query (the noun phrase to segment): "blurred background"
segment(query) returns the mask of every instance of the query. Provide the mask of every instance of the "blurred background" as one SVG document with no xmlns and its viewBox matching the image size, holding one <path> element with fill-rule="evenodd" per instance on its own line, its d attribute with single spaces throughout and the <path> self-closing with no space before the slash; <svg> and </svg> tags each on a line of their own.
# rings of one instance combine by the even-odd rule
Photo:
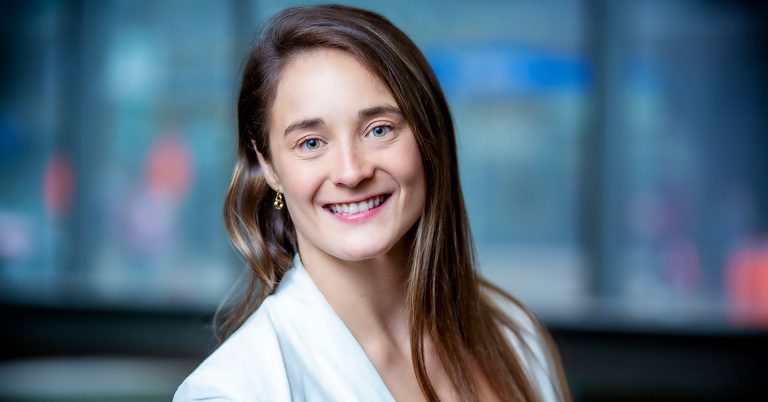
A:
<svg viewBox="0 0 768 402">
<path fill-rule="evenodd" d="M 372 9 L 391 19 L 422 48 L 439 77 L 451 105 L 457 127 L 463 185 L 483 273 L 530 305 L 548 326 L 559 343 L 575 401 L 735 401 L 768 399 L 764 378 L 768 349 L 768 6 L 761 1 L 631 1 L 589 0 L 535 1 L 379 0 L 346 3 Z M 168 401 L 178 384 L 215 346 L 209 322 L 214 308 L 239 275 L 243 265 L 228 243 L 220 214 L 235 155 L 235 104 L 240 72 L 257 24 L 295 1 L 135 1 L 0 1 L 0 401 Z"/>
</svg>

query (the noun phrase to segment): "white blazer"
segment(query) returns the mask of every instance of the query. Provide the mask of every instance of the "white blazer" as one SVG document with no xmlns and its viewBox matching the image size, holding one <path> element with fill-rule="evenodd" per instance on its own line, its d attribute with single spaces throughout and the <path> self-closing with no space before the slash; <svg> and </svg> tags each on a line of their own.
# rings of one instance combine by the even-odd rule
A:
<svg viewBox="0 0 768 402">
<path fill-rule="evenodd" d="M 320 292 L 296 255 L 294 265 L 285 275 L 275 292 L 267 298 L 253 315 L 190 374 L 181 384 L 174 395 L 173 402 L 200 401 L 221 401 L 238 402 L 253 401 L 276 402 L 364 401 L 369 402 L 396 402 L 359 343 Z M 556 402 L 552 371 L 538 340 L 533 335 L 532 324 L 521 310 L 514 317 L 526 317 L 522 327 L 532 336 L 527 340 L 533 353 L 525 353 L 524 363 L 546 401 Z M 522 349 L 517 339 L 511 339 L 519 353 Z"/>
</svg>

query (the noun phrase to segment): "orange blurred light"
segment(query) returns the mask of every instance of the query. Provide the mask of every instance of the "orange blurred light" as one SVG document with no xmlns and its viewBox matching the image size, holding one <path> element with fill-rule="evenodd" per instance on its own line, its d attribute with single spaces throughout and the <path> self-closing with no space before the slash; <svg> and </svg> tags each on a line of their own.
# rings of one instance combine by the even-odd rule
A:
<svg viewBox="0 0 768 402">
<path fill-rule="evenodd" d="M 55 218 L 61 218 L 70 212 L 75 189 L 75 177 L 74 170 L 68 158 L 60 153 L 55 153 L 49 161 L 45 169 L 44 178 L 44 198 L 47 213 Z"/>
<path fill-rule="evenodd" d="M 159 138 L 152 146 L 148 158 L 146 183 L 149 190 L 156 194 L 163 194 L 177 200 L 183 197 L 189 189 L 192 178 L 192 162 L 190 153 L 186 143 L 177 137 L 168 136 Z"/>
</svg>

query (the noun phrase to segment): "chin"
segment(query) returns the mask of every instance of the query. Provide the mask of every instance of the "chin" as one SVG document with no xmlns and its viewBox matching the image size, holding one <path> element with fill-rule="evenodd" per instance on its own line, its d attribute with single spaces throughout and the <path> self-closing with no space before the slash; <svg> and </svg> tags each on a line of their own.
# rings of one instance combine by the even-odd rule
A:
<svg viewBox="0 0 768 402">
<path fill-rule="evenodd" d="M 384 255 L 391 250 L 393 244 L 385 243 L 387 244 L 361 244 L 357 246 L 349 244 L 342 249 L 337 249 L 329 253 L 342 260 L 347 261 L 361 261 L 378 257 Z"/>
</svg>

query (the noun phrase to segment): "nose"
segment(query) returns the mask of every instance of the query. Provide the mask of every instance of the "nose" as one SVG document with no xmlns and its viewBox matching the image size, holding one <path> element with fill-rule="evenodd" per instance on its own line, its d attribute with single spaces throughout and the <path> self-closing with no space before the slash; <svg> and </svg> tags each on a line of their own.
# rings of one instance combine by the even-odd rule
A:
<svg viewBox="0 0 768 402">
<path fill-rule="evenodd" d="M 353 141 L 338 149 L 338 152 L 335 156 L 335 162 L 331 176 L 332 181 L 337 185 L 350 188 L 356 187 L 365 180 L 372 177 L 374 169 L 372 164 L 363 147 L 357 146 Z"/>
</svg>

